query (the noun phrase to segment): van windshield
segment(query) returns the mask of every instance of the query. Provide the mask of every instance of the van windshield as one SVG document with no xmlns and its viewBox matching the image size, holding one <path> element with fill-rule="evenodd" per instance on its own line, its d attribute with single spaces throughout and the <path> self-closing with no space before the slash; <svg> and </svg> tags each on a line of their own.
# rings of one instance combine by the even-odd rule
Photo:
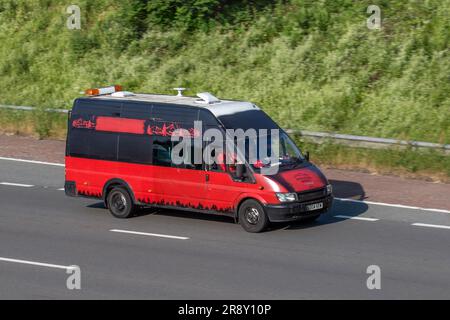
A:
<svg viewBox="0 0 450 320">
<path fill-rule="evenodd" d="M 255 171 L 259 172 L 261 168 L 271 166 L 279 166 L 279 171 L 289 170 L 299 167 L 305 166 L 307 163 L 299 148 L 295 144 L 292 140 L 268 115 L 261 110 L 250 110 L 224 115 L 218 117 L 226 129 L 231 129 L 236 130 L 241 129 L 247 132 L 253 128 L 256 137 L 250 138 L 248 137 L 235 139 L 235 143 L 240 150 L 241 154 L 245 155 L 246 162 L 250 164 Z M 272 137 L 271 130 L 278 130 L 279 135 Z M 272 152 L 278 155 L 275 159 L 271 158 Z M 266 150 L 261 149 L 266 145 Z M 245 144 L 241 143 L 245 138 Z"/>
<path fill-rule="evenodd" d="M 280 130 L 278 137 L 268 135 L 258 136 L 256 140 L 247 138 L 245 142 L 245 153 L 246 161 L 256 170 L 266 167 L 279 166 L 280 170 L 289 170 L 297 167 L 302 166 L 306 163 L 305 159 L 300 150 L 286 133 Z M 256 150 L 256 155 L 252 158 L 251 147 L 254 153 Z"/>
</svg>

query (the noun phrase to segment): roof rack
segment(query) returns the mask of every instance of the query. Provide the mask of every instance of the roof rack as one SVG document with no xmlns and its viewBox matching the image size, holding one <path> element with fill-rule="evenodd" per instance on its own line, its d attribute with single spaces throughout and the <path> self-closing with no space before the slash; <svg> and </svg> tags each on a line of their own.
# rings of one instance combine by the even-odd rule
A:
<svg viewBox="0 0 450 320">
<path fill-rule="evenodd" d="M 203 104 L 210 104 L 221 103 L 221 100 L 214 96 L 210 93 L 206 92 L 202 93 L 198 93 L 197 96 L 201 99 L 196 100 L 196 103 Z"/>
<path fill-rule="evenodd" d="M 172 89 L 175 90 L 178 92 L 177 96 L 179 97 L 183 97 L 183 92 L 187 90 L 187 88 L 179 87 L 175 88 Z"/>
<path fill-rule="evenodd" d="M 91 96 L 104 95 L 111 94 L 117 92 L 122 91 L 122 86 L 118 85 L 114 85 L 114 86 L 99 88 L 95 88 L 86 90 L 85 93 L 86 95 Z"/>
<path fill-rule="evenodd" d="M 132 92 L 126 91 L 117 91 L 119 92 L 115 92 L 110 95 L 113 97 L 117 97 L 121 98 L 133 96 L 136 95 Z"/>
</svg>

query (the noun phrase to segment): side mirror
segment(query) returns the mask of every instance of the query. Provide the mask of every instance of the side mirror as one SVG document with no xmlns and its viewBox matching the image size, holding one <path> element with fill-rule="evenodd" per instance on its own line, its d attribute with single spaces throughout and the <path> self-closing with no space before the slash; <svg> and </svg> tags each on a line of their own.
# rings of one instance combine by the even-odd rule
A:
<svg viewBox="0 0 450 320">
<path fill-rule="evenodd" d="M 236 164 L 236 178 L 238 179 L 242 179 L 244 178 L 244 174 L 246 169 L 245 164 Z"/>
<path fill-rule="evenodd" d="M 305 158 L 309 163 L 310 159 L 310 152 L 308 151 L 307 150 L 305 154 Z"/>
</svg>

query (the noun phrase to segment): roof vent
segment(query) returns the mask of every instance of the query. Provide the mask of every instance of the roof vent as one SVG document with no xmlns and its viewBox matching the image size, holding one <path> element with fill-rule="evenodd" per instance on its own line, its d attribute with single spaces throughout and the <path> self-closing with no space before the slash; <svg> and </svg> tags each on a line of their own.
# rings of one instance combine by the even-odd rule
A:
<svg viewBox="0 0 450 320">
<path fill-rule="evenodd" d="M 174 91 L 175 89 L 178 93 L 177 96 L 179 97 L 183 97 L 183 92 L 187 90 L 187 88 L 184 88 L 181 87 L 177 88 L 173 88 Z"/>
<path fill-rule="evenodd" d="M 122 98 L 132 96 L 136 95 L 135 94 L 131 92 L 125 91 L 118 91 L 120 92 L 115 92 L 110 95 L 113 97 L 117 97 Z"/>
<path fill-rule="evenodd" d="M 198 93 L 197 95 L 200 99 L 196 101 L 196 103 L 205 104 L 213 104 L 222 102 L 218 99 L 218 98 L 207 92 L 203 92 L 205 93 Z"/>
</svg>

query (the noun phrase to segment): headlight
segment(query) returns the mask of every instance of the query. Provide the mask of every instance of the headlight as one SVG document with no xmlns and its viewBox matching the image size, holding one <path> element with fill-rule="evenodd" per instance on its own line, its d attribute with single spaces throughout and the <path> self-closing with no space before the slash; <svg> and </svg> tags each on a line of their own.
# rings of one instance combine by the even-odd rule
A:
<svg viewBox="0 0 450 320">
<path fill-rule="evenodd" d="M 328 185 L 327 186 L 327 195 L 331 195 L 333 190 L 332 185 L 330 184 Z"/>
<path fill-rule="evenodd" d="M 297 194 L 295 193 L 276 193 L 277 196 L 280 202 L 292 202 L 297 201 Z"/>
</svg>

